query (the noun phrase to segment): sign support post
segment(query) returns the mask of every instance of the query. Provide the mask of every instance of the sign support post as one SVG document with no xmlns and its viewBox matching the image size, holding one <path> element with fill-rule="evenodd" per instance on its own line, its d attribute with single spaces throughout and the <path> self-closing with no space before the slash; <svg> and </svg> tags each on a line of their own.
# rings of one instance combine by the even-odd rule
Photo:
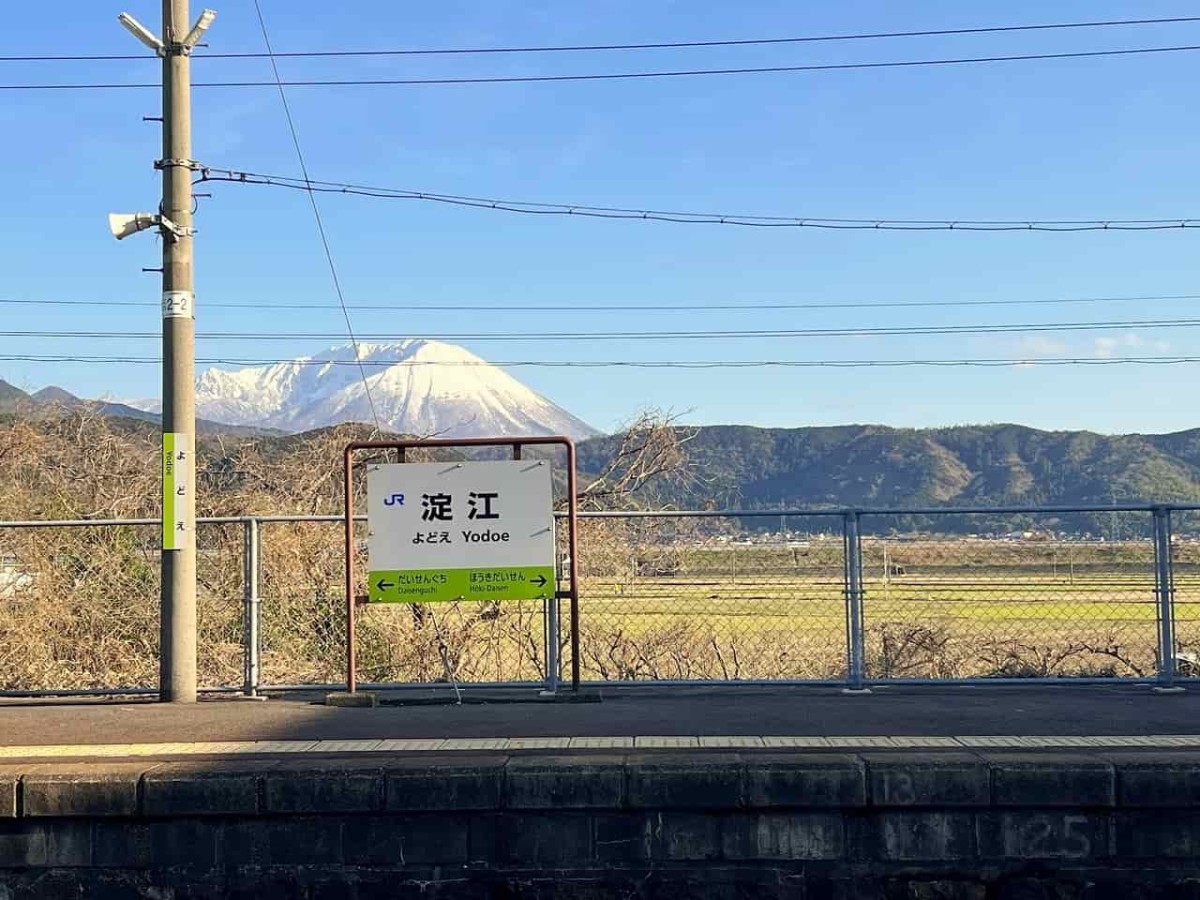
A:
<svg viewBox="0 0 1200 900">
<path fill-rule="evenodd" d="M 547 634 L 546 694 L 556 691 L 558 678 L 558 601 L 566 596 L 571 602 L 572 691 L 579 691 L 576 455 L 573 442 L 565 436 L 517 439 L 490 439 L 367 441 L 349 443 L 344 454 L 347 693 L 354 696 L 358 688 L 355 623 L 357 608 L 355 523 L 353 482 L 355 453 L 363 450 L 394 449 L 403 461 L 406 448 L 513 447 L 513 461 L 377 465 L 368 471 L 370 521 L 372 526 L 367 602 L 431 603 L 462 600 L 543 599 Z M 567 457 L 569 579 L 566 591 L 558 587 L 550 470 L 547 461 L 522 460 L 522 446 L 564 446 Z"/>
</svg>

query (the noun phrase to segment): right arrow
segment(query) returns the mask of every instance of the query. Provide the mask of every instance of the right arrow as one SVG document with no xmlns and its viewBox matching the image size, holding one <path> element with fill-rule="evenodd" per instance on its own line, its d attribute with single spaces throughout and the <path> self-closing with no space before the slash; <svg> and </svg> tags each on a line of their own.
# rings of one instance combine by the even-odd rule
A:
<svg viewBox="0 0 1200 900">
<path fill-rule="evenodd" d="M 543 575 L 539 575 L 537 578 L 531 579 L 531 583 L 539 587 L 542 587 L 546 585 L 547 581 L 546 577 Z"/>
</svg>

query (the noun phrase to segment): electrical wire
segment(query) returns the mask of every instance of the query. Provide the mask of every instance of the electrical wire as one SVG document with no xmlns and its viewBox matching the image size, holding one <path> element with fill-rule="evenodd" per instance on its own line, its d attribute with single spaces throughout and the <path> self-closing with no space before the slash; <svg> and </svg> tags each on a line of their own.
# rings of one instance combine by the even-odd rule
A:
<svg viewBox="0 0 1200 900">
<path fill-rule="evenodd" d="M 772 228 L 809 228 L 843 230 L 904 231 L 966 231 L 979 232 L 1012 231 L 1066 232 L 1101 231 L 1156 231 L 1200 228 L 1200 218 L 1190 217 L 1165 219 L 1019 220 L 981 220 L 959 219 L 926 220 L 906 219 L 859 219 L 686 212 L 488 198 L 407 190 L 336 182 L 302 180 L 284 176 L 206 167 L 201 169 L 196 183 L 225 183 L 274 187 L 312 192 L 361 196 L 379 199 L 425 201 L 472 208 L 544 216 L 557 216 Z"/>
<path fill-rule="evenodd" d="M 580 332 L 530 331 L 400 335 L 370 335 L 354 342 L 359 345 L 428 340 L 455 342 L 470 341 L 576 341 L 683 340 L 846 337 L 995 334 L 1200 327 L 1200 319 L 1177 319 L 1010 324 L 924 325 L 885 327 L 853 327 L 753 330 L 639 331 Z M 16 330 L 0 332 L 0 337 L 103 340 L 160 339 L 161 335 L 155 332 Z M 258 341 L 327 341 L 344 339 L 344 334 L 319 333 L 239 332 L 205 332 L 197 334 L 197 340 Z"/>
<path fill-rule="evenodd" d="M 279 94 L 294 149 L 305 183 L 309 183 L 309 174 L 297 130 L 277 64 L 274 58 L 268 30 L 259 0 L 253 0 L 264 43 L 271 57 L 270 63 Z M 344 319 L 347 333 L 355 353 L 355 359 L 359 358 L 359 344 L 356 338 L 328 238 L 315 193 L 310 188 L 307 193 L 333 284 Z M 365 369 L 360 364 L 359 374 L 377 432 L 383 430 L 378 414 Z"/>
<path fill-rule="evenodd" d="M 1108 296 L 1018 299 L 974 300 L 888 301 L 875 302 L 859 301 L 815 303 L 782 303 L 710 304 L 602 304 L 580 305 L 444 304 L 417 305 L 401 304 L 348 304 L 347 308 L 354 311 L 433 312 L 485 311 L 490 312 L 556 312 L 560 313 L 714 311 L 756 312 L 760 311 L 911 308 L 956 308 L 1088 304 L 1115 302 L 1148 302 L 1200 300 L 1200 294 L 1176 294 L 1170 295 Z M 0 298 L 0 305 L 158 308 L 159 304 L 152 301 L 134 301 Z M 205 303 L 205 308 L 261 310 L 329 310 L 328 303 L 247 303 L 214 301 Z"/>
<path fill-rule="evenodd" d="M 658 50 L 775 45 L 923 37 L 961 36 L 1003 33 L 1189 23 L 1200 21 L 1198 16 L 1172 17 L 994 26 L 967 28 L 841 34 L 774 38 L 682 41 L 619 44 L 410 49 L 299 51 L 267 53 L 249 52 L 202 53 L 195 56 L 206 59 L 322 58 L 550 53 L 567 52 Z M 156 59 L 149 54 L 107 54 L 103 55 L 56 55 L 0 56 L 0 62 L 128 61 Z"/>
<path fill-rule="evenodd" d="M 287 81 L 216 81 L 194 82 L 193 88 L 318 87 L 515 84 L 522 83 L 586 82 L 686 77 L 912 68 L 995 63 L 1061 60 L 1191 52 L 1200 50 L 1200 45 L 1131 48 L 1108 50 L 869 62 L 627 72 L 544 75 L 427 78 L 337 79 L 306 79 Z M 115 83 L 88 82 L 84 83 L 38 83 L 0 84 L 0 91 L 60 91 L 138 89 L 161 89 L 158 82 L 137 82 Z"/>
<path fill-rule="evenodd" d="M 1175 365 L 1200 363 L 1200 356 L 1152 356 L 1148 357 L 1039 357 L 934 359 L 743 360 L 678 360 L 656 361 L 619 360 L 589 361 L 585 360 L 445 361 L 410 361 L 362 360 L 365 365 L 378 368 L 453 367 L 607 368 L 685 369 L 822 368 L 989 367 L 1149 365 Z M 0 362 L 109 364 L 160 364 L 160 357 L 39 355 L 33 354 L 0 354 Z M 276 359 L 215 357 L 199 358 L 195 362 L 212 365 L 329 367 L 358 365 L 354 360 L 331 360 L 312 358 Z"/>
</svg>

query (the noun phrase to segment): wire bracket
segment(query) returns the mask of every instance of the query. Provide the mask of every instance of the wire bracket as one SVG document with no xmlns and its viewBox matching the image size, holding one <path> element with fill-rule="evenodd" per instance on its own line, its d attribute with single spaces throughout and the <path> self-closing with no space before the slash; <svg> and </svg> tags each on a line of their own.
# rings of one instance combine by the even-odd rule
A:
<svg viewBox="0 0 1200 900">
<path fill-rule="evenodd" d="M 154 168 L 158 170 L 169 168 L 185 168 L 193 172 L 199 171 L 203 168 L 200 163 L 194 160 L 186 159 L 159 159 L 154 162 Z"/>
<path fill-rule="evenodd" d="M 158 226 L 165 237 L 170 240 L 176 240 L 196 235 L 195 229 L 191 227 L 179 225 L 165 216 L 156 216 Z"/>
</svg>

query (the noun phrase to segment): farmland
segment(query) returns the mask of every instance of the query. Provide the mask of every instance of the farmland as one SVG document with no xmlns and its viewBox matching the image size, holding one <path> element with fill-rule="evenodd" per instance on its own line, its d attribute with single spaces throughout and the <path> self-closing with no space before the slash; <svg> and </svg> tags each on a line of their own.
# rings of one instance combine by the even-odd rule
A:
<svg viewBox="0 0 1200 900">
<path fill-rule="evenodd" d="M 1152 675 L 1157 671 L 1157 608 L 1150 541 L 1104 542 L 867 536 L 862 542 L 864 674 L 877 678 L 923 678 Z M 840 538 L 749 542 L 724 534 L 701 534 L 611 519 L 585 521 L 580 562 L 580 668 L 585 680 L 720 679 L 825 679 L 845 676 L 847 622 Z M 0 658 L 7 688 L 138 686 L 153 683 L 157 630 L 157 550 L 152 526 L 31 530 L 7 534 L 10 569 L 18 559 L 20 573 L 0 599 Z M 545 664 L 544 615 L 540 602 L 370 606 L 360 610 L 360 677 L 370 681 L 440 681 L 453 674 L 464 681 L 538 680 Z M 262 679 L 264 684 L 325 683 L 339 680 L 344 666 L 344 594 L 339 534 L 333 522 L 264 525 L 261 551 Z M 241 685 L 244 624 L 241 527 L 209 524 L 200 529 L 200 665 L 208 685 Z M 1200 544 L 1175 545 L 1177 644 L 1185 650 L 1200 643 Z M 560 636 L 565 672 L 570 662 L 565 601 Z"/>
<path fill-rule="evenodd" d="M 1105 511 L 1077 524 L 997 513 L 926 515 L 922 524 L 865 515 L 862 547 L 864 663 L 868 677 L 1002 677 L 1154 674 L 1158 666 L 1153 560 L 1148 513 Z M 845 676 L 846 638 L 843 544 L 837 515 L 691 519 L 665 514 L 647 517 L 585 518 L 580 529 L 580 670 L 590 680 L 839 678 Z M 154 526 L 2 529 L 0 540 L 0 689 L 145 687 L 157 681 L 159 538 Z M 81 417 L 19 423 L 0 433 L 0 496 L 10 519 L 42 519 L 155 516 L 157 432 L 145 424 Z M 537 680 L 544 666 L 543 608 L 537 603 L 364 607 L 358 632 L 361 676 L 376 681 L 437 681 L 453 674 L 466 681 Z M 336 522 L 265 523 L 260 530 L 261 679 L 264 684 L 329 683 L 343 678 L 345 651 L 343 549 Z M 249 513 L 330 514 L 340 511 L 342 486 L 336 462 L 347 440 L 366 435 L 347 428 L 297 437 L 200 442 L 202 515 L 240 516 Z M 198 531 L 200 673 L 204 685 L 242 685 L 246 621 L 243 525 L 203 525 Z M 1200 647 L 1200 528 L 1194 512 L 1174 515 L 1177 642 L 1182 651 Z M 565 614 L 561 635 L 564 669 L 570 664 Z M 597 503 L 629 503 L 628 497 L 600 494 Z"/>
<path fill-rule="evenodd" d="M 1152 676 L 1157 670 L 1158 611 L 1150 541 L 1090 542 L 938 539 L 906 540 L 864 540 L 863 618 L 865 663 L 867 677 L 911 677 Z M 618 529 L 588 544 L 585 528 L 580 581 L 580 664 L 584 678 L 609 680 L 668 679 L 816 679 L 844 677 L 847 626 L 841 540 L 740 544 L 693 536 L 666 542 Z M 489 681 L 513 671 L 533 678 L 541 664 L 541 613 L 527 606 L 491 610 L 488 631 L 494 641 L 524 648 L 524 654 L 471 651 L 472 640 L 457 641 L 459 674 Z M 1196 544 L 1176 546 L 1177 574 L 1175 609 L 1179 645 L 1185 648 L 1200 638 L 1200 577 Z M 434 611 L 447 635 L 478 633 L 477 610 L 445 606 Z M 392 610 L 370 610 L 366 628 L 408 631 L 411 623 Z"/>
</svg>

